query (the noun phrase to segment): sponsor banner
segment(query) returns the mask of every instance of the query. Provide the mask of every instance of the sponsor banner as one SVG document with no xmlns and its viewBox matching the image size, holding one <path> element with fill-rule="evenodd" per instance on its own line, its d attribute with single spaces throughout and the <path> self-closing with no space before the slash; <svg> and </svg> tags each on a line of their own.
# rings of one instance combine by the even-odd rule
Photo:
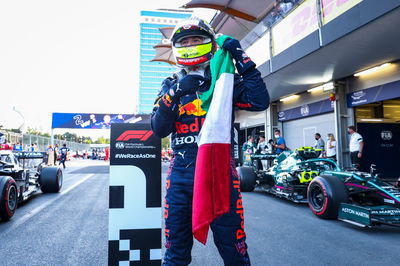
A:
<svg viewBox="0 0 400 266">
<path fill-rule="evenodd" d="M 255 62 L 257 66 L 259 66 L 269 60 L 270 60 L 270 33 L 268 30 L 262 37 L 258 39 L 253 43 L 252 42 L 251 46 L 246 49 L 246 54 Z"/>
<path fill-rule="evenodd" d="M 328 23 L 345 12 L 353 7 L 363 1 L 364 0 L 322 0 L 321 2 L 323 10 L 323 23 L 326 24 Z"/>
<path fill-rule="evenodd" d="M 305 0 L 301 5 L 296 8 L 285 18 L 277 24 L 272 28 L 273 52 L 274 56 L 280 53 L 307 36 L 318 29 L 317 5 L 315 0 Z"/>
<path fill-rule="evenodd" d="M 150 128 L 150 124 L 128 124 L 117 123 L 111 125 L 110 164 L 109 209 L 109 252 L 108 265 L 161 265 L 161 140 L 153 134 Z"/>
<path fill-rule="evenodd" d="M 347 106 L 352 107 L 365 104 L 396 98 L 400 97 L 400 81 L 393 82 L 362 90 L 361 90 L 347 94 Z"/>
<path fill-rule="evenodd" d="M 83 113 L 52 113 L 52 128 L 63 128 L 86 129 L 110 129 L 111 124 L 116 123 L 148 123 L 150 119 L 150 115 L 121 114 L 105 114 Z"/>
<path fill-rule="evenodd" d="M 334 102 L 329 99 L 325 100 L 309 104 L 302 105 L 302 106 L 282 111 L 278 113 L 278 121 L 282 122 L 284 121 L 288 121 L 304 117 L 308 117 L 310 116 L 322 114 L 335 111 L 334 110 Z"/>
</svg>

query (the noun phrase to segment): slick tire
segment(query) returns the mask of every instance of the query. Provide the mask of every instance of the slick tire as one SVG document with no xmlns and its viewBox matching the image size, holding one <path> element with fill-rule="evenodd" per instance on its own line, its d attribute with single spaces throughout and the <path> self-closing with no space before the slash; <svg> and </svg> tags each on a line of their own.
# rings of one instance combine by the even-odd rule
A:
<svg viewBox="0 0 400 266">
<path fill-rule="evenodd" d="M 256 183 L 256 175 L 253 168 L 251 167 L 237 167 L 236 169 L 238 173 L 240 180 L 240 187 L 242 192 L 250 192 L 254 190 Z"/>
<path fill-rule="evenodd" d="M 43 167 L 40 176 L 39 184 L 40 182 L 41 189 L 43 193 L 56 193 L 60 191 L 63 183 L 63 175 L 62 170 L 58 167 Z"/>
<path fill-rule="evenodd" d="M 16 183 L 13 178 L 5 176 L 1 176 L 3 177 L 0 177 L 0 215 L 1 221 L 7 221 L 11 219 L 11 218 L 14 214 L 17 208 L 18 202 L 18 192 L 17 188 Z"/>
<path fill-rule="evenodd" d="M 312 180 L 308 187 L 307 194 L 308 203 L 309 207 L 316 216 L 323 219 L 337 219 L 338 215 L 339 208 L 341 203 L 347 203 L 349 198 L 347 190 L 342 180 L 334 176 L 328 175 L 322 175 L 318 176 Z"/>
</svg>

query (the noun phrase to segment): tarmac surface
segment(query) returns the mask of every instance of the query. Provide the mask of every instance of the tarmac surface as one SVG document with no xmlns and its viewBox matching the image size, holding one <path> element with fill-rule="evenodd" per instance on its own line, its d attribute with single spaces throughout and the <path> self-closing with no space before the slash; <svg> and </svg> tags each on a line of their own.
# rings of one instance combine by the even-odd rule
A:
<svg viewBox="0 0 400 266">
<path fill-rule="evenodd" d="M 107 265 L 108 221 L 108 186 L 109 170 L 106 162 L 87 160 L 74 160 L 67 163 L 67 168 L 64 172 L 64 184 L 61 192 L 56 194 L 43 194 L 39 193 L 18 208 L 14 217 L 8 222 L 0 222 L 0 265 Z M 327 221 L 316 218 L 306 205 L 295 204 L 262 192 L 243 193 L 245 212 L 245 224 L 249 254 L 253 265 L 400 265 L 400 228 L 385 227 L 361 228 L 338 221 Z M 195 242 L 192 252 L 192 265 L 224 265 L 213 243 L 210 230 L 207 246 Z M 163 163 L 163 172 L 164 178 L 168 165 Z"/>
</svg>

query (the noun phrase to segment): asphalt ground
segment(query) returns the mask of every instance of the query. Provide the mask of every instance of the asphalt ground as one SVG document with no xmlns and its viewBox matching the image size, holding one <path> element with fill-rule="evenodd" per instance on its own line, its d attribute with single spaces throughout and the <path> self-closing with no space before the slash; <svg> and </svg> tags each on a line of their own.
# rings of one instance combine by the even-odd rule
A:
<svg viewBox="0 0 400 266">
<path fill-rule="evenodd" d="M 67 168 L 64 174 L 64 184 L 61 193 L 53 194 L 38 194 L 20 206 L 10 222 L 0 222 L 0 265 L 107 265 L 108 219 L 108 165 L 102 161 L 76 160 L 67 163 Z M 385 226 L 372 228 L 361 228 L 338 221 L 327 221 L 316 218 L 306 205 L 295 204 L 262 192 L 243 193 L 248 250 L 253 265 L 400 265 L 400 229 Z M 196 242 L 192 251 L 192 265 L 224 265 L 213 243 L 211 231 L 206 247 Z M 168 165 L 163 163 L 163 171 L 164 179 Z"/>
<path fill-rule="evenodd" d="M 108 174 L 109 166 L 102 161 L 82 161 L 78 160 L 66 162 L 67 167 L 63 174 L 64 181 L 61 193 L 49 194 L 38 193 L 26 202 L 19 206 L 13 218 L 8 222 L 0 222 L 0 265 L 107 265 L 108 241 Z"/>
</svg>

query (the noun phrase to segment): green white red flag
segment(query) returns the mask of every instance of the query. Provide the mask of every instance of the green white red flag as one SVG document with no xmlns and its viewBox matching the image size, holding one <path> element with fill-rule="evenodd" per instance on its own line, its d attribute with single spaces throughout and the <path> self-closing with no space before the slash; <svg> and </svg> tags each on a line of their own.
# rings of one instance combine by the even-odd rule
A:
<svg viewBox="0 0 400 266">
<path fill-rule="evenodd" d="M 209 227 L 212 221 L 225 213 L 229 212 L 230 205 L 231 169 L 231 141 L 232 119 L 233 94 L 235 67 L 229 52 L 219 48 L 210 63 L 212 82 L 209 90 L 199 96 L 202 102 L 202 108 L 207 111 L 206 118 L 201 130 L 198 141 L 199 148 L 197 156 L 195 174 L 193 203 L 192 220 L 192 229 L 194 237 L 200 242 L 204 244 L 206 243 Z M 229 36 L 223 35 L 216 40 L 220 48 Z"/>
</svg>

